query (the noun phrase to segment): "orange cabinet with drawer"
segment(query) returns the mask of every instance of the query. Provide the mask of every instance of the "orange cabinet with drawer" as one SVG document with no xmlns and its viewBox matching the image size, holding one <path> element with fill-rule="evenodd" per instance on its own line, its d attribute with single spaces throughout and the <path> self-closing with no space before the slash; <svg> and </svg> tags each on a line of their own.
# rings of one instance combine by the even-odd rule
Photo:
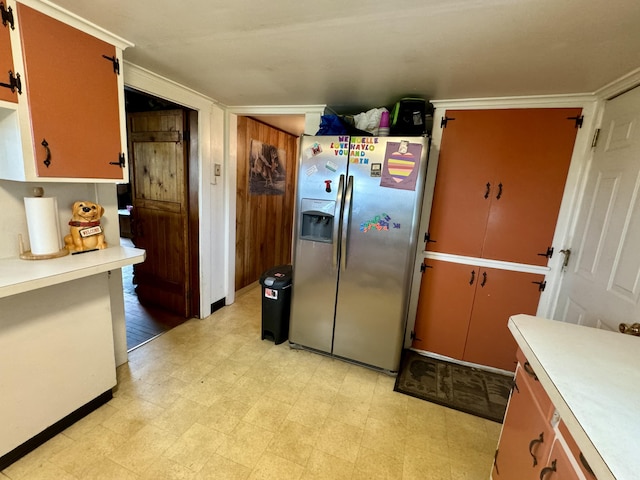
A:
<svg viewBox="0 0 640 480">
<path fill-rule="evenodd" d="M 551 400 L 546 393 L 533 370 L 520 350 L 517 353 L 518 363 L 514 387 L 508 404 L 492 471 L 492 480 L 584 480 L 597 480 L 567 428 L 557 414 Z"/>
<path fill-rule="evenodd" d="M 493 467 L 493 479 L 518 480 L 539 480 L 539 469 L 545 465 L 552 445 L 554 436 L 552 427 L 549 421 L 553 411 L 551 402 L 544 392 L 536 391 L 532 383 L 535 382 L 520 365 L 516 372 L 515 382 L 510 399 Z"/>
</svg>

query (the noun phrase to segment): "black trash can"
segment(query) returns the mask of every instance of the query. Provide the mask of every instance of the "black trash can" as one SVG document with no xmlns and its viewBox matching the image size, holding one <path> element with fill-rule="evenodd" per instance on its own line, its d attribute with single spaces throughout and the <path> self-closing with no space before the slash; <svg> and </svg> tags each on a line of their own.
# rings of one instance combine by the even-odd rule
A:
<svg viewBox="0 0 640 480">
<path fill-rule="evenodd" d="M 263 273 L 260 279 L 260 283 L 262 286 L 262 332 L 261 339 L 271 339 L 277 345 L 282 343 L 288 339 L 292 283 L 292 265 L 281 265 L 272 268 Z"/>
</svg>

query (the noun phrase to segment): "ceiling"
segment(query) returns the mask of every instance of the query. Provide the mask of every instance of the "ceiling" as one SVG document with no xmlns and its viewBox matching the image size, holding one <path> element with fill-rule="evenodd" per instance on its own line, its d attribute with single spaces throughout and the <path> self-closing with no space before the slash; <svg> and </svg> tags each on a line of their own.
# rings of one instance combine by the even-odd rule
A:
<svg viewBox="0 0 640 480">
<path fill-rule="evenodd" d="M 56 4 L 135 44 L 124 52 L 125 59 L 186 86 L 229 106 L 302 105 L 329 105 L 356 113 L 375 107 L 393 105 L 400 97 L 415 96 L 427 99 L 477 98 L 505 96 L 589 93 L 640 67 L 640 2 L 636 0 L 319 0 L 307 3 L 291 0 L 264 2 L 253 0 L 193 0 L 187 3 L 173 0 L 52 0 Z"/>
</svg>

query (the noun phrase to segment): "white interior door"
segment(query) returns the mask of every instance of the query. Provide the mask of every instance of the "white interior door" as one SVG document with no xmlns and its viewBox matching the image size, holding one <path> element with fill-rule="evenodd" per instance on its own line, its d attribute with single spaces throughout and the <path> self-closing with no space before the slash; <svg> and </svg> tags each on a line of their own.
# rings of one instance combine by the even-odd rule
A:
<svg viewBox="0 0 640 480">
<path fill-rule="evenodd" d="M 563 277 L 554 318 L 564 321 L 614 330 L 618 330 L 618 323 L 631 323 L 640 321 L 640 125 L 640 86 L 606 103 L 599 141 L 593 158 L 571 248 L 571 256 L 567 270 Z"/>
</svg>

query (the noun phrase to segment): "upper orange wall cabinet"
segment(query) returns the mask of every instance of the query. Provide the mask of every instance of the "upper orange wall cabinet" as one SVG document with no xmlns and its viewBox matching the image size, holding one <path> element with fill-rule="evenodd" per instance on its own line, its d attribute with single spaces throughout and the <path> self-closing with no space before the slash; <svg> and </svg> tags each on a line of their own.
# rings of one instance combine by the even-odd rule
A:
<svg viewBox="0 0 640 480">
<path fill-rule="evenodd" d="M 103 31 L 95 35 L 75 18 L 69 19 L 49 5 L 42 5 L 35 0 L 17 4 L 10 0 L 9 7 L 12 3 L 16 29 L 10 31 L 14 66 L 17 74 L 21 75 L 22 91 L 17 97 L 17 108 L 11 108 L 11 104 L 0 102 L 0 142 L 5 150 L 0 158 L 0 178 L 23 181 L 75 181 L 108 182 L 127 181 L 128 174 L 125 164 L 124 112 L 121 52 L 128 44 L 119 39 L 111 41 Z"/>
<path fill-rule="evenodd" d="M 14 26 L 10 19 L 13 17 L 13 9 L 7 6 L 4 1 L 0 1 L 0 7 L 3 12 L 3 20 L 0 26 L 0 84 L 3 84 L 0 88 L 0 101 L 17 102 L 17 90 L 15 73 L 13 63 L 13 57 L 11 47 L 10 31 Z"/>
<path fill-rule="evenodd" d="M 534 265 L 546 265 L 548 259 L 544 255 L 551 246 L 577 132 L 575 117 L 581 114 L 580 108 L 550 108 L 545 109 L 467 110 L 447 111 L 446 115 L 449 119 L 443 132 L 429 230 L 429 241 L 426 248 L 430 251 Z"/>
</svg>

